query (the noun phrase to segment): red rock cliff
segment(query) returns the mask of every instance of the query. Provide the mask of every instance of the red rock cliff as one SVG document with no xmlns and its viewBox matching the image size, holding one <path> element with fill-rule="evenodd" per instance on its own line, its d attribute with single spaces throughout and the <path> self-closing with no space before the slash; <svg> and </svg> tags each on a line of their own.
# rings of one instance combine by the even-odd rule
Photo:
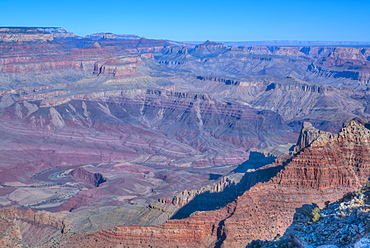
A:
<svg viewBox="0 0 370 248">
<path fill-rule="evenodd" d="M 174 247 L 178 246 L 195 247 L 243 247 L 254 239 L 272 239 L 278 234 L 283 234 L 285 230 L 291 223 L 295 209 L 307 203 L 315 203 L 321 206 L 327 201 L 332 201 L 341 197 L 344 193 L 355 190 L 370 174 L 369 150 L 370 130 L 357 121 L 349 121 L 338 135 L 317 131 L 307 124 L 303 128 L 299 145 L 302 149 L 281 163 L 285 167 L 267 183 L 259 183 L 222 209 L 198 213 L 186 219 L 170 220 L 161 225 L 144 227 L 134 226 L 122 226 L 109 230 L 105 230 L 89 235 L 83 234 L 71 235 L 68 240 L 70 247 L 76 247 L 93 239 L 99 245 L 116 245 L 121 244 L 130 246 Z M 315 138 L 308 137 L 309 133 L 314 133 Z M 307 144 L 306 148 L 302 144 Z M 279 162 L 274 165 L 279 166 Z"/>
<path fill-rule="evenodd" d="M 303 148 L 284 163 L 285 167 L 267 183 L 257 185 L 247 192 L 237 200 L 238 204 L 233 215 L 225 221 L 225 232 L 226 238 L 222 245 L 226 247 L 242 247 L 254 239 L 272 239 L 278 234 L 283 234 L 286 228 L 290 225 L 295 209 L 306 203 L 315 203 L 322 207 L 326 201 L 333 201 L 340 198 L 345 193 L 356 189 L 370 176 L 370 161 L 367 157 L 370 147 L 369 143 L 370 131 L 362 123 L 351 121 L 336 135 L 315 130 L 311 126 L 306 124 L 302 130 L 300 141 L 308 142 L 308 146 Z M 312 132 L 316 137 L 312 142 L 309 136 L 303 137 Z"/>
</svg>

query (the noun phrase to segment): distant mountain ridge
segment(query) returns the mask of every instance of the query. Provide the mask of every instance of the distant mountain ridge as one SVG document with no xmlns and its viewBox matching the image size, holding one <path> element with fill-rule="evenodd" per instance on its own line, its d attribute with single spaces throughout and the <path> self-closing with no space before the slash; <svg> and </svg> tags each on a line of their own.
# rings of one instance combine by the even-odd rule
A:
<svg viewBox="0 0 370 248">
<path fill-rule="evenodd" d="M 370 41 L 324 41 L 288 40 L 266 40 L 264 41 L 213 41 L 215 42 L 224 44 L 227 46 L 366 46 L 364 47 L 370 46 Z M 25 33 L 29 34 L 34 33 L 60 33 L 69 34 L 68 38 L 69 37 L 76 37 L 72 32 L 69 32 L 64 29 L 60 27 L 40 27 L 12 26 L 5 26 L 0 28 L 0 33 Z M 118 34 L 107 32 L 88 34 L 85 38 L 94 39 L 106 39 L 129 40 L 135 40 L 140 39 L 145 37 L 133 34 Z M 180 43 L 184 44 L 197 45 L 205 43 L 204 41 L 178 41 L 172 40 L 172 42 Z M 206 43 L 211 41 L 207 40 Z"/>
<path fill-rule="evenodd" d="M 67 31 L 59 27 L 0 27 L 0 42 L 18 42 L 41 41 L 51 41 L 57 38 L 72 38 L 76 36 L 72 33 Z"/>
<path fill-rule="evenodd" d="M 217 41 L 218 43 L 222 43 L 226 45 L 227 46 L 320 46 L 350 46 L 348 47 L 356 46 L 354 47 L 361 46 L 370 46 L 370 42 L 360 41 L 316 41 L 294 40 L 268 40 L 266 41 Z M 184 43 L 187 43 L 195 45 L 201 44 L 205 41 L 184 41 Z"/>
</svg>

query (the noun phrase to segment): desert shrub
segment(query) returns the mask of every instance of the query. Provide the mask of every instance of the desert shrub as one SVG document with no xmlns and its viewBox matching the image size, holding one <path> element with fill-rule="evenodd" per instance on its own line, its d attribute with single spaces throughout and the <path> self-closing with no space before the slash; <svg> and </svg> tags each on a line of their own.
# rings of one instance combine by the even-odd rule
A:
<svg viewBox="0 0 370 248">
<path fill-rule="evenodd" d="M 320 220 L 320 218 L 321 210 L 317 207 L 315 207 L 311 212 L 310 214 L 310 218 L 312 222 L 316 222 Z"/>
<path fill-rule="evenodd" d="M 279 234 L 277 234 L 274 239 L 274 241 L 279 241 L 281 237 L 281 235 Z"/>
</svg>

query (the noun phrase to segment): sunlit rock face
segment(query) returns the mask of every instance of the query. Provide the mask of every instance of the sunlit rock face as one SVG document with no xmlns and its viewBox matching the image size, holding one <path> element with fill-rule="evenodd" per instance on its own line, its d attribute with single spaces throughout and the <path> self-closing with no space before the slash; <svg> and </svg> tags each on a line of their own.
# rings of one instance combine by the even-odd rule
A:
<svg viewBox="0 0 370 248">
<path fill-rule="evenodd" d="M 0 27 L 0 41 L 5 42 L 45 42 L 54 40 L 54 38 L 73 38 L 75 34 L 70 33 L 65 30 L 61 28 L 50 27 L 48 28 L 26 27 Z"/>
<path fill-rule="evenodd" d="M 283 236 L 280 236 L 272 241 L 266 241 L 256 240 L 251 243 L 246 247 L 259 247 L 267 248 L 279 246 L 305 247 L 309 246 L 326 247 L 336 248 L 345 246 L 350 247 L 366 247 L 369 243 L 369 231 L 367 226 L 369 215 L 369 196 L 370 190 L 368 181 L 361 189 L 354 192 L 347 193 L 340 200 L 333 202 L 326 202 L 325 207 L 320 209 L 316 204 L 306 204 L 299 208 L 297 208 L 293 218 L 293 222 L 285 232 Z"/>
<path fill-rule="evenodd" d="M 182 244 L 191 247 L 221 246 L 226 247 L 244 247 L 250 242 L 257 239 L 271 240 L 278 234 L 282 234 L 291 223 L 296 209 L 305 204 L 310 204 L 314 203 L 322 207 L 328 202 L 334 201 L 342 197 L 346 193 L 353 191 L 360 187 L 362 183 L 367 181 L 370 173 L 370 163 L 363 154 L 367 154 L 370 150 L 369 144 L 370 130 L 360 120 L 350 120 L 338 134 L 322 132 L 318 135 L 311 125 L 307 123 L 302 128 L 300 146 L 302 139 L 312 140 L 308 145 L 291 155 L 279 158 L 274 163 L 258 169 L 259 173 L 266 174 L 269 170 L 271 179 L 264 183 L 258 183 L 236 199 L 222 208 L 217 210 L 196 213 L 188 218 L 170 220 L 160 225 L 144 227 L 136 226 L 120 226 L 113 229 L 105 230 L 93 234 L 93 238 L 101 245 L 113 245 L 122 244 L 130 246 L 135 246 L 140 244 L 158 246 L 171 247 Z M 68 239 L 72 246 L 87 242 L 92 237 L 81 234 L 71 235 Z M 311 139 L 311 132 L 315 138 Z"/>
</svg>

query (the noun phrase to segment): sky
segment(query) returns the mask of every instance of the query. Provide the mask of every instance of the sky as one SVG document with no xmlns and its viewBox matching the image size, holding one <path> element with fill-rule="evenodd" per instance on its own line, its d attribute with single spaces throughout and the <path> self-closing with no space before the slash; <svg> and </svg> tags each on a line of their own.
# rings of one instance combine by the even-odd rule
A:
<svg viewBox="0 0 370 248">
<path fill-rule="evenodd" d="M 120 34 L 134 34 L 153 39 L 166 39 L 180 41 L 252 41 L 285 40 L 330 41 L 365 41 L 370 42 L 370 0 L 243 0 L 229 0 L 225 1 L 215 0 L 178 0 L 151 0 L 88 0 L 1 0 L 0 26 L 24 26 L 61 27 L 80 36 L 84 36 L 92 33 L 105 32 Z"/>
</svg>

